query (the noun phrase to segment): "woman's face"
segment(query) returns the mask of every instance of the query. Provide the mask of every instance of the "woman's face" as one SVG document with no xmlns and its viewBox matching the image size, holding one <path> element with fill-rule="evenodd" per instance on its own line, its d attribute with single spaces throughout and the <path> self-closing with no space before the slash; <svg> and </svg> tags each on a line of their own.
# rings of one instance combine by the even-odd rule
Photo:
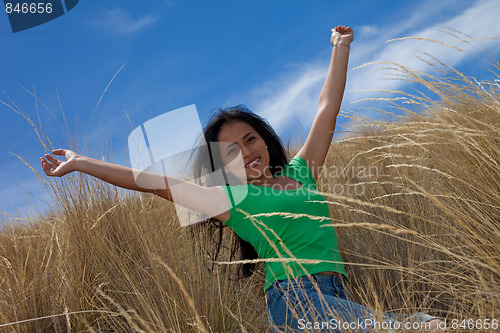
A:
<svg viewBox="0 0 500 333">
<path fill-rule="evenodd" d="M 269 154 L 265 142 L 255 129 L 247 123 L 242 121 L 228 123 L 223 125 L 218 135 L 221 159 L 224 164 L 236 177 L 250 181 L 259 179 L 263 177 L 270 177 L 269 164 Z"/>
</svg>

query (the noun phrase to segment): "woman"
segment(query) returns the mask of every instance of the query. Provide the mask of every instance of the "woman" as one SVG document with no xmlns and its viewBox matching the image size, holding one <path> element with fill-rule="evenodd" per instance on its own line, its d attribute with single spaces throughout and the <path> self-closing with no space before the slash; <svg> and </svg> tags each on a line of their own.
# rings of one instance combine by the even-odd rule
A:
<svg viewBox="0 0 500 333">
<path fill-rule="evenodd" d="M 211 120 L 204 133 L 206 142 L 218 142 L 218 151 L 215 157 L 233 177 L 241 181 L 241 185 L 204 187 L 167 176 L 143 173 L 139 187 L 133 169 L 85 157 L 65 149 L 53 150 L 54 155 L 64 155 L 65 161 L 61 161 L 47 154 L 40 161 L 47 176 L 62 176 L 73 171 L 83 172 L 124 188 L 152 193 L 226 223 L 241 237 L 243 244 L 251 244 L 249 259 L 259 257 L 265 261 L 266 282 L 265 287 L 269 318 L 275 333 L 279 328 L 288 330 L 325 329 L 340 331 L 348 327 L 366 331 L 370 326 L 375 327 L 372 315 L 367 308 L 348 300 L 343 289 L 343 281 L 347 277 L 338 248 L 337 237 L 334 229 L 331 225 L 328 207 L 323 196 L 317 193 L 316 180 L 324 163 L 332 138 L 344 91 L 350 45 L 353 40 L 353 29 L 339 25 L 332 31 L 331 40 L 333 48 L 330 66 L 319 99 L 318 111 L 304 145 L 288 164 L 285 150 L 271 127 L 262 119 L 241 106 L 223 110 Z M 418 320 L 436 322 L 433 317 L 420 315 Z M 211 170 L 209 166 L 198 163 L 198 174 L 204 169 Z M 401 318 L 394 315 L 387 315 L 386 320 Z M 293 219 L 287 218 L 286 214 L 296 214 Z"/>
</svg>

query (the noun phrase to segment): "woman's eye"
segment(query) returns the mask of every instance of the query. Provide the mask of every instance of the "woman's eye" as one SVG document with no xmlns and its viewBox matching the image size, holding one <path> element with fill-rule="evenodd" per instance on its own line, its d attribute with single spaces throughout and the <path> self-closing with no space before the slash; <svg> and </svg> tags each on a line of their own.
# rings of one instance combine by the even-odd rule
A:
<svg viewBox="0 0 500 333">
<path fill-rule="evenodd" d="M 253 136 L 249 138 L 248 141 L 249 142 L 250 142 L 255 140 L 255 136 L 254 138 Z"/>
<path fill-rule="evenodd" d="M 230 149 L 227 153 L 228 155 L 232 155 L 236 153 L 237 151 L 237 149 L 235 148 Z"/>
</svg>

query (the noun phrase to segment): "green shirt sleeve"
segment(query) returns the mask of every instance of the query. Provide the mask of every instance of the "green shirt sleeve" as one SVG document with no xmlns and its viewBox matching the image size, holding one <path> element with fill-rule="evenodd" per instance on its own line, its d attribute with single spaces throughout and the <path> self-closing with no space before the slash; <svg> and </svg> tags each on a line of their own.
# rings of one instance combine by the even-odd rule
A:
<svg viewBox="0 0 500 333">
<path fill-rule="evenodd" d="M 283 175 L 287 176 L 297 181 L 298 181 L 304 185 L 313 185 L 316 190 L 317 188 L 317 183 L 310 168 L 305 160 L 299 155 L 295 155 L 291 160 L 290 163 L 285 166 L 283 173 Z"/>
</svg>

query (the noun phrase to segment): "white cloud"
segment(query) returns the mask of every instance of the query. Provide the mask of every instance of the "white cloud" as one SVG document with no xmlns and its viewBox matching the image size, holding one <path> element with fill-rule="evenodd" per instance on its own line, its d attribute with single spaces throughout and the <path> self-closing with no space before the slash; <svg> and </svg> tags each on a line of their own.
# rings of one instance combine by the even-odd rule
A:
<svg viewBox="0 0 500 333">
<path fill-rule="evenodd" d="M 354 68 L 367 63 L 385 61 L 395 62 L 427 73 L 433 69 L 415 56 L 423 56 L 423 52 L 430 54 L 449 66 L 455 66 L 472 55 L 476 41 L 467 44 L 458 40 L 448 28 L 477 37 L 494 37 L 500 30 L 500 21 L 497 16 L 500 11 L 500 2 L 493 0 L 488 1 L 478 1 L 468 8 L 460 12 L 456 16 L 439 21 L 435 20 L 430 25 L 429 20 L 446 11 L 446 7 L 450 2 L 431 1 L 424 3 L 407 17 L 402 17 L 400 21 L 378 26 L 364 26 L 356 31 L 356 39 L 351 50 L 350 67 Z M 319 65 L 315 59 L 295 71 L 277 79 L 272 79 L 264 84 L 264 88 L 254 92 L 251 98 L 254 102 L 256 112 L 268 119 L 273 127 L 280 132 L 296 120 L 309 129 L 316 112 L 318 96 L 328 68 L 324 65 Z M 407 83 L 397 80 L 384 80 L 388 75 L 372 66 L 349 72 L 343 109 L 353 109 L 348 103 L 363 98 L 380 96 L 381 93 L 369 93 L 360 91 L 370 89 L 399 90 Z M 463 52 L 435 43 L 413 39 L 409 39 L 387 43 L 386 41 L 403 36 L 417 36 L 440 41 L 447 44 L 458 46 L 468 52 Z M 490 39 L 482 39 L 481 46 L 489 47 L 498 42 Z"/>
<path fill-rule="evenodd" d="M 31 174 L 30 176 L 25 177 L 21 180 L 17 179 L 15 183 L 9 182 L 3 182 L 4 187 L 0 191 L 0 198 L 2 198 L 2 202 L 0 210 L 0 219 L 11 220 L 3 214 L 7 214 L 13 217 L 25 217 L 28 215 L 36 215 L 37 211 L 45 211 L 49 208 L 46 204 L 52 201 L 49 194 L 46 189 L 43 189 L 40 183 L 35 176 Z"/>
<path fill-rule="evenodd" d="M 373 38 L 371 37 L 376 36 L 379 30 L 379 28 L 378 27 L 374 25 L 369 25 L 371 26 L 361 26 L 357 29 L 356 34 L 359 35 L 357 34 L 364 36 L 365 38 L 368 37 Z"/>
<path fill-rule="evenodd" d="M 139 17 L 133 17 L 126 11 L 122 9 L 111 9 L 103 12 L 95 19 L 90 22 L 90 25 L 103 30 L 116 34 L 133 34 L 157 22 L 160 18 L 160 16 L 154 15 L 147 15 Z"/>
<path fill-rule="evenodd" d="M 256 104 L 255 112 L 266 118 L 277 132 L 287 127 L 293 119 L 290 115 L 295 115 L 295 118 L 299 120 L 303 118 L 303 113 L 310 113 L 314 116 L 316 109 L 318 96 L 325 77 L 325 69 L 315 64 L 309 64 L 297 72 L 268 82 L 258 91 L 254 93 L 253 99 L 261 101 Z M 271 97 L 267 92 L 271 91 Z"/>
<path fill-rule="evenodd" d="M 481 1 L 457 16 L 422 30 L 415 29 L 409 33 L 413 36 L 436 40 L 445 44 L 457 47 L 466 51 L 462 52 L 441 44 L 415 39 L 408 39 L 382 44 L 380 40 L 376 41 L 381 47 L 371 53 L 371 57 L 363 56 L 365 49 L 373 49 L 373 42 L 361 46 L 360 52 L 362 56 L 357 57 L 356 62 L 360 64 L 368 62 L 381 61 L 388 61 L 404 65 L 416 70 L 428 72 L 431 68 L 415 56 L 423 56 L 424 52 L 440 60 L 448 66 L 455 66 L 475 52 L 473 48 L 478 45 L 473 41 L 469 44 L 462 42 L 451 34 L 458 34 L 461 38 L 465 36 L 448 29 L 448 28 L 477 37 L 486 36 L 491 36 L 500 31 L 500 22 L 497 15 L 500 11 L 500 3 L 496 1 L 485 2 Z M 405 82 L 390 80 L 381 80 L 382 74 L 378 71 L 355 71 L 350 79 L 349 86 L 350 90 L 379 89 L 399 89 Z M 493 45 L 496 41 L 489 39 L 484 39 L 481 44 L 486 47 Z"/>
</svg>

